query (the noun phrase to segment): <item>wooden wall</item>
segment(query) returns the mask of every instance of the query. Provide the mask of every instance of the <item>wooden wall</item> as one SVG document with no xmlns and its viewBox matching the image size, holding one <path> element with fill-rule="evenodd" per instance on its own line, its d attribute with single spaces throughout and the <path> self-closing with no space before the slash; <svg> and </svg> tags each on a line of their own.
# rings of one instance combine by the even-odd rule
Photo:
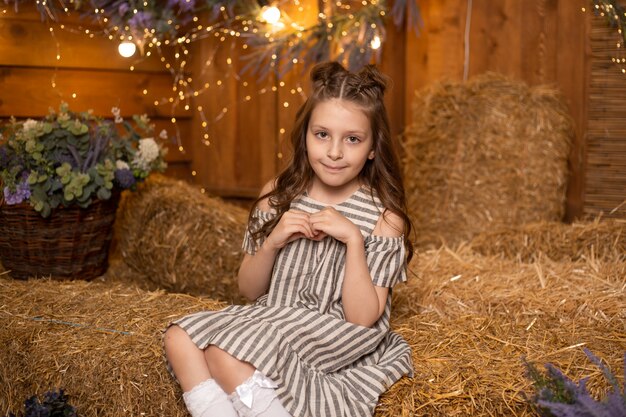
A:
<svg viewBox="0 0 626 417">
<path fill-rule="evenodd" d="M 591 0 L 418 0 L 424 24 L 419 34 L 397 31 L 392 24 L 388 24 L 381 68 L 393 78 L 393 86 L 386 99 L 394 134 L 401 134 L 411 117 L 411 105 L 416 91 L 432 82 L 443 78 L 462 80 L 466 69 L 469 77 L 488 71 L 496 71 L 533 85 L 550 84 L 563 91 L 575 123 L 576 139 L 570 158 L 571 173 L 567 202 L 567 220 L 584 214 L 588 123 L 591 53 L 589 44 L 591 15 L 581 9 L 591 7 Z M 238 73 L 243 64 L 240 43 L 213 39 L 193 43 L 189 70 L 197 84 L 211 86 L 196 98 L 191 110 L 174 109 L 185 152 L 179 152 L 177 144 L 172 146 L 170 158 L 175 175 L 191 178 L 210 192 L 227 197 L 251 198 L 282 167 L 289 156 L 289 132 L 296 110 L 307 94 L 308 78 L 306 73 L 295 71 L 282 78 L 275 74 L 264 80 Z M 146 112 L 165 127 L 173 112 L 169 106 L 154 106 L 154 98 L 167 96 L 173 80 L 156 60 L 145 60 L 129 71 L 129 62 L 119 57 L 111 41 L 55 29 L 62 57 L 56 61 L 56 45 L 45 24 L 34 14 L 0 14 L 0 117 L 11 115 L 25 117 L 43 114 L 49 105 L 66 98 L 75 108 L 92 107 L 99 113 L 108 114 L 112 105 L 120 106 L 125 114 Z M 317 1 L 307 0 L 301 16 L 289 11 L 295 19 L 311 19 L 317 14 Z M 465 43 L 467 21 L 469 21 L 469 44 Z M 56 80 L 56 88 L 51 88 L 51 79 Z"/>
</svg>

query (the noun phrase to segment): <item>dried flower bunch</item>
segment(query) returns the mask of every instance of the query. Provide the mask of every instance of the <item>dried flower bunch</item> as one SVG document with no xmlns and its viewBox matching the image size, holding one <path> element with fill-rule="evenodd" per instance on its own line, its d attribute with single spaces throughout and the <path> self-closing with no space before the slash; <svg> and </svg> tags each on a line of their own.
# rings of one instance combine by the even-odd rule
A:
<svg viewBox="0 0 626 417">
<path fill-rule="evenodd" d="M 76 409 L 68 403 L 68 396 L 65 394 L 63 389 L 59 389 L 58 391 L 55 389 L 44 394 L 42 402 L 35 395 L 26 400 L 24 404 L 24 411 L 17 415 L 13 413 L 9 413 L 7 417 L 77 417 Z"/>
<path fill-rule="evenodd" d="M 621 417 L 626 416 L 626 386 L 621 389 L 616 377 L 602 362 L 599 358 L 585 347 L 584 352 L 591 361 L 600 369 L 612 388 L 602 400 L 597 400 L 592 397 L 586 386 L 586 379 L 581 379 L 577 385 L 553 365 L 549 363 L 545 365 L 546 372 L 542 373 L 535 365 L 525 362 L 527 368 L 528 376 L 533 382 L 535 393 L 531 400 L 539 414 L 543 417 Z M 626 352 L 623 359 L 626 367 Z"/>
<path fill-rule="evenodd" d="M 0 180 L 5 204 L 13 205 L 28 201 L 32 207 L 44 217 L 48 217 L 53 209 L 63 206 L 77 205 L 85 209 L 95 200 L 108 200 L 114 191 L 134 188 L 137 182 L 145 179 L 152 171 L 163 171 L 166 166 L 164 161 L 165 149 L 153 137 L 153 128 L 147 116 L 133 116 L 134 124 L 127 122 L 120 115 L 120 109 L 112 108 L 114 120 L 110 121 L 93 115 L 91 111 L 76 113 L 70 111 L 67 103 L 62 103 L 58 112 L 50 108 L 50 114 L 41 121 L 29 120 L 18 122 L 13 118 L 10 124 L 4 128 L 5 137 L 0 136 Z M 164 130 L 160 135 L 162 139 L 168 137 Z"/>
</svg>

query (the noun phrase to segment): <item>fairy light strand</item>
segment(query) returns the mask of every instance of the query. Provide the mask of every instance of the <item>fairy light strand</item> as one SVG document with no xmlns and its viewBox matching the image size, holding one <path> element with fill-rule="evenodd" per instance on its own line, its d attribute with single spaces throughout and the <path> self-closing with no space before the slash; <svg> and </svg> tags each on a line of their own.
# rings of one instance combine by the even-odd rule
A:
<svg viewBox="0 0 626 417">
<path fill-rule="evenodd" d="M 241 75 L 234 67 L 232 57 L 238 52 L 245 64 L 242 71 L 258 75 L 277 74 L 279 80 L 289 71 L 304 68 L 322 59 L 338 59 L 352 69 L 378 59 L 385 40 L 384 21 L 386 17 L 385 3 L 377 0 L 323 2 L 324 6 L 314 24 L 306 25 L 290 18 L 281 8 L 287 1 L 271 4 L 273 17 L 262 16 L 264 9 L 254 2 L 240 0 L 206 1 L 205 5 L 220 5 L 218 15 L 199 14 L 206 8 L 200 7 L 190 11 L 180 8 L 177 13 L 173 13 L 165 26 L 148 25 L 145 11 L 156 10 L 156 0 L 136 1 L 132 10 L 97 8 L 86 8 L 89 2 L 81 0 L 72 0 L 67 4 L 62 0 L 36 0 L 36 6 L 47 20 L 58 23 L 59 19 L 80 11 L 82 15 L 98 25 L 99 29 L 59 23 L 61 29 L 90 37 L 101 36 L 117 43 L 130 41 L 137 45 L 139 56 L 129 67 L 132 72 L 141 61 L 155 55 L 172 78 L 172 90 L 170 96 L 151 99 L 154 106 L 170 106 L 170 119 L 176 130 L 176 143 L 180 151 L 184 152 L 175 115 L 179 105 L 187 111 L 195 111 L 200 115 L 203 143 L 208 147 L 211 143 L 209 129 L 228 114 L 229 106 L 244 104 L 275 89 L 262 88 L 218 110 L 211 118 L 207 118 L 205 109 L 194 108 L 193 99 L 212 89 L 221 88 L 219 82 L 212 86 L 207 83 L 197 84 L 196 79 L 204 79 L 208 70 L 214 65 L 217 51 L 230 42 L 230 47 L 224 79 L 241 83 Z M 188 73 L 189 43 L 214 37 L 218 43 L 197 77 L 193 77 Z M 306 12 L 299 0 L 289 2 L 301 13 Z M 396 0 L 394 11 L 400 4 L 400 9 L 413 0 Z M 173 6 L 159 5 L 160 18 Z M 278 104 L 287 109 L 290 105 L 290 98 Z M 278 140 L 282 141 L 285 129 L 280 126 Z M 164 53 L 163 47 L 172 48 L 173 56 Z M 303 96 L 299 83 L 293 90 Z M 57 64 L 61 57 L 57 38 Z M 145 90 L 141 93 L 148 99 L 151 92 Z M 186 25 L 181 24 L 182 18 L 190 18 Z M 52 83 L 56 88 L 55 73 Z M 196 5 L 204 3 L 197 0 Z M 119 6 L 130 3 L 123 2 Z"/>
<path fill-rule="evenodd" d="M 618 39 L 615 44 L 615 56 L 611 57 L 611 61 L 616 65 L 617 65 L 622 74 L 626 74 L 626 58 L 624 52 L 624 48 L 626 44 L 626 9 L 619 4 L 616 0 L 592 0 L 592 11 L 598 16 L 605 18 L 610 27 L 616 30 Z M 581 11 L 586 12 L 586 8 L 583 7 Z"/>
</svg>

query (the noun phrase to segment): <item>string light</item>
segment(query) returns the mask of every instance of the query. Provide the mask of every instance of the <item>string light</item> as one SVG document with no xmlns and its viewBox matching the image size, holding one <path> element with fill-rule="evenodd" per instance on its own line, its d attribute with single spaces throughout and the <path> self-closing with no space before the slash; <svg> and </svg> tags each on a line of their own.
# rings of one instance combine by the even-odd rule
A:
<svg viewBox="0 0 626 417">
<path fill-rule="evenodd" d="M 382 43 L 382 42 L 379 36 L 377 34 L 372 40 L 370 45 L 372 49 L 376 50 L 379 49 Z"/>
<path fill-rule="evenodd" d="M 215 51 L 231 40 L 243 39 L 230 46 L 239 45 L 242 51 L 252 51 L 249 69 L 253 73 L 260 70 L 261 78 L 271 75 L 280 79 L 287 72 L 297 67 L 306 67 L 311 64 L 307 55 L 311 46 L 315 49 L 311 55 L 327 56 L 351 65 L 360 66 L 378 58 L 385 39 L 384 27 L 385 3 L 377 0 L 362 0 L 360 6 L 343 0 L 333 1 L 323 0 L 318 19 L 311 26 L 293 19 L 273 4 L 260 8 L 254 3 L 237 0 L 237 8 L 220 6 L 221 19 L 201 23 L 194 9 L 188 21 L 194 21 L 190 26 L 183 26 L 179 23 L 187 12 L 181 8 L 164 25 L 149 27 L 137 26 L 141 12 L 154 12 L 154 1 L 135 2 L 131 14 L 137 18 L 132 23 L 117 8 L 114 13 L 106 8 L 92 10 L 92 16 L 101 26 L 102 31 L 80 28 L 74 31 L 92 37 L 97 34 L 109 39 L 134 46 L 136 50 L 127 57 L 135 56 L 138 48 L 140 54 L 129 70 L 134 71 L 137 62 L 156 54 L 164 68 L 172 75 L 174 87 L 171 97 L 150 100 L 156 106 L 172 106 L 171 121 L 178 130 L 173 110 L 180 105 L 186 112 L 192 109 L 190 100 L 211 89 L 222 89 L 226 78 L 240 82 L 240 77 L 230 56 L 225 60 L 228 66 L 227 74 L 212 84 L 195 85 L 193 77 L 185 75 L 187 62 L 183 59 L 190 54 L 187 46 L 193 41 L 215 37 L 218 43 Z M 208 147 L 208 130 L 228 113 L 228 106 L 221 108 L 212 118 L 206 118 L 203 107 L 199 106 L 195 109 L 201 117 L 205 143 Z M 276 84 L 269 88 L 264 87 L 241 95 L 238 103 L 248 103 L 256 96 L 277 91 Z M 290 88 L 290 94 L 306 98 L 298 80 L 292 81 L 298 88 Z M 52 3 L 47 1 L 45 15 L 56 21 Z M 199 75 L 195 74 L 198 79 L 215 61 L 209 57 Z M 162 19 L 163 11 L 172 6 L 165 6 L 152 15 L 156 19 Z M 293 4 L 299 12 L 307 12 L 299 0 L 294 0 Z M 163 46 L 174 48 L 173 54 L 164 54 Z M 290 101 L 283 101 L 281 106 L 290 107 Z M 64 30 L 72 31 L 72 25 L 63 26 Z M 176 137 L 181 153 L 180 133 Z M 63 14 L 68 15 L 72 12 L 66 7 Z M 328 42 L 318 42 L 317 39 L 328 39 Z M 180 33 L 181 27 L 185 27 L 186 33 Z M 266 61 L 254 59 L 266 56 Z M 282 127 L 279 138 L 285 135 Z M 142 93 L 147 97 L 148 91 L 143 89 Z M 326 47 L 330 55 L 326 52 L 319 54 Z M 285 82 L 280 82 L 280 88 L 285 87 Z M 231 10 L 239 10 L 239 14 L 234 14 Z"/>
<path fill-rule="evenodd" d="M 119 54 L 123 57 L 128 58 L 134 55 L 136 51 L 136 47 L 135 43 L 128 41 L 122 41 L 118 46 L 118 50 Z"/>
<path fill-rule="evenodd" d="M 281 13 L 279 9 L 275 6 L 265 6 L 262 10 L 261 16 L 264 21 L 272 25 L 276 25 L 280 21 L 281 15 Z"/>
<path fill-rule="evenodd" d="M 626 64 L 626 59 L 620 57 L 623 53 L 623 44 L 626 43 L 626 12 L 624 8 L 614 0 L 593 0 L 594 6 L 594 12 L 598 15 L 605 18 L 611 27 L 616 28 L 617 34 L 620 40 L 615 44 L 616 52 L 619 56 L 612 57 L 611 60 L 614 64 L 619 65 L 622 73 L 626 74 L 626 68 L 622 67 L 625 62 Z M 582 7 L 582 11 L 585 12 L 586 8 Z"/>
</svg>

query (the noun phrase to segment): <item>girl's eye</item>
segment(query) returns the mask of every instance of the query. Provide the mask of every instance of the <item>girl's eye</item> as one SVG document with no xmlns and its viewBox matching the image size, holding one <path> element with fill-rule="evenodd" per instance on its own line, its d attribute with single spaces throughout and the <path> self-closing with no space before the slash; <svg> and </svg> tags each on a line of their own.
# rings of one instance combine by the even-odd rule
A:
<svg viewBox="0 0 626 417">
<path fill-rule="evenodd" d="M 326 139 L 328 137 L 328 133 L 324 131 L 319 131 L 321 132 L 317 132 L 316 135 L 318 137 L 321 139 Z"/>
<path fill-rule="evenodd" d="M 355 144 L 360 142 L 360 138 L 359 138 L 355 136 L 350 136 L 346 138 L 346 139 L 348 143 L 352 143 Z"/>
</svg>

